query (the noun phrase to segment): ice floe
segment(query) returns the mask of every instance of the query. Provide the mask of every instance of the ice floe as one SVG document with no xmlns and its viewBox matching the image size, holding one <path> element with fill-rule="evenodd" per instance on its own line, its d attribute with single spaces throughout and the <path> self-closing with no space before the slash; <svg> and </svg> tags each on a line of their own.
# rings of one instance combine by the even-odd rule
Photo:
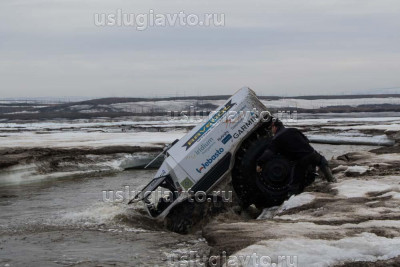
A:
<svg viewBox="0 0 400 267">
<path fill-rule="evenodd" d="M 286 264 L 281 266 L 289 266 L 286 261 L 288 257 L 292 263 L 298 263 L 292 266 L 324 267 L 347 262 L 368 261 L 373 262 L 380 260 L 386 260 L 400 255 L 400 238 L 390 238 L 384 237 L 371 233 L 362 233 L 355 236 L 343 238 L 338 240 L 331 240 L 300 238 L 286 238 L 279 240 L 269 240 L 261 241 L 257 243 L 239 251 L 232 255 L 238 257 L 242 256 L 242 258 L 251 257 L 254 253 L 258 258 L 258 262 L 251 259 L 245 264 L 240 266 L 260 266 L 260 260 L 262 256 L 268 257 L 272 259 L 272 263 L 279 264 L 278 257 L 281 256 L 281 264 L 283 256 Z"/>
<path fill-rule="evenodd" d="M 390 139 L 386 135 L 370 136 L 354 136 L 332 135 L 322 135 L 308 134 L 307 136 L 310 141 L 315 143 L 338 144 L 351 144 L 368 145 L 391 146 L 395 144 L 395 141 Z"/>
<path fill-rule="evenodd" d="M 118 133 L 88 132 L 69 132 L 49 133 L 40 135 L 31 132 L 15 133 L 10 133 L 1 137 L 0 138 L 1 143 L 0 148 L 12 148 L 16 147 L 25 148 L 31 147 L 52 148 L 79 147 L 95 147 L 118 146 L 138 146 L 142 147 L 157 146 L 163 146 L 163 144 L 168 144 L 172 142 L 176 139 L 179 139 L 186 133 L 182 131 L 172 131 L 168 132 L 140 132 Z"/>
</svg>

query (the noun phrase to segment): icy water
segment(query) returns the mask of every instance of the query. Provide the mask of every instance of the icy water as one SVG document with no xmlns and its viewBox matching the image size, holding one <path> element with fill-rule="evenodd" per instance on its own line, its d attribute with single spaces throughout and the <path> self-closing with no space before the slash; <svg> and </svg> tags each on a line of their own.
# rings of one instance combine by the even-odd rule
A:
<svg viewBox="0 0 400 267">
<path fill-rule="evenodd" d="M 102 190 L 123 190 L 125 186 L 130 186 L 131 190 L 140 189 L 150 179 L 154 171 L 135 170 L 117 173 L 111 176 L 80 178 L 68 180 L 39 183 L 29 185 L 4 187 L 0 189 L 0 204 L 1 208 L 0 225 L 0 266 L 123 266 L 156 265 L 165 266 L 167 257 L 173 250 L 182 249 L 201 243 L 206 243 L 196 235 L 183 236 L 164 231 L 161 226 L 146 218 L 139 207 L 134 208 L 122 203 L 109 203 L 102 200 Z"/>
<path fill-rule="evenodd" d="M 166 231 L 162 226 L 147 218 L 140 206 L 133 207 L 121 202 L 117 203 L 103 202 L 103 190 L 124 190 L 126 185 L 131 190 L 139 190 L 154 176 L 155 170 L 132 170 L 106 175 L 94 175 L 90 177 L 78 177 L 67 179 L 56 179 L 22 185 L 0 186 L 0 266 L 168 266 L 168 255 L 177 251 L 203 250 L 208 247 L 200 232 L 184 236 Z M 351 151 L 369 150 L 375 148 L 368 146 L 348 146 L 314 145 L 315 148 L 323 153 L 329 158 Z"/>
</svg>

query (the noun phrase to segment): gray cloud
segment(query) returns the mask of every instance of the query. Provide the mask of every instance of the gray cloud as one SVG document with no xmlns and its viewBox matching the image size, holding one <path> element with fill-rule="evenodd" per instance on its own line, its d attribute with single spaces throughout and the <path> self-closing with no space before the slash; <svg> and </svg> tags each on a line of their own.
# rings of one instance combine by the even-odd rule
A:
<svg viewBox="0 0 400 267">
<path fill-rule="evenodd" d="M 400 86 L 400 42 L 399 27 L 400 3 L 396 1 L 346 0 L 308 1 L 206 1 L 189 3 L 185 1 L 117 1 L 11 0 L 0 3 L 0 76 L 2 97 L 70 96 L 138 96 L 228 94 L 245 85 L 252 86 L 259 94 L 292 95 L 350 93 L 379 88 Z M 93 14 L 113 12 L 119 8 L 128 13 L 145 13 L 152 9 L 157 13 L 176 12 L 183 10 L 187 13 L 224 13 L 226 17 L 226 27 L 196 28 L 178 27 L 150 28 L 141 32 L 129 27 L 95 27 Z"/>
</svg>

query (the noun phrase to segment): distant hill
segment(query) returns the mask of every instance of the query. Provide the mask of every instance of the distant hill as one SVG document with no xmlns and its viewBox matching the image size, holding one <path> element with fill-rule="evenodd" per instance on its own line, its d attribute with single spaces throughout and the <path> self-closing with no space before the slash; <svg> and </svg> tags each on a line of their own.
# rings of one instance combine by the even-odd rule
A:
<svg viewBox="0 0 400 267">
<path fill-rule="evenodd" d="M 210 112 L 219 106 L 222 102 L 230 97 L 229 95 L 216 95 L 212 96 L 193 96 L 177 97 L 155 98 L 103 98 L 63 103 L 32 101 L 0 101 L 0 119 L 4 121 L 23 120 L 42 120 L 63 118 L 66 119 L 87 119 L 103 117 L 110 118 L 114 118 L 134 116 L 162 116 L 167 114 L 167 111 L 180 111 L 193 109 L 204 112 Z M 333 113 L 356 112 L 400 112 L 400 94 L 364 94 L 362 95 L 332 95 L 328 96 L 324 95 L 304 96 L 289 97 L 271 96 L 258 96 L 271 111 L 282 109 L 289 110 L 296 110 L 300 113 Z"/>
</svg>

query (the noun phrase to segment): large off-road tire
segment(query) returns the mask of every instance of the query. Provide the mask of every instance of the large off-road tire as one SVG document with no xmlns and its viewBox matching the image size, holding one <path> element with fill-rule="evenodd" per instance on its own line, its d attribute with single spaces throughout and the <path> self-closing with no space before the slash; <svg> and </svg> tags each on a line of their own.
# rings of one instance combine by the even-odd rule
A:
<svg viewBox="0 0 400 267">
<path fill-rule="evenodd" d="M 272 138 L 270 131 L 265 127 L 260 127 L 242 143 L 235 156 L 235 164 L 232 173 L 232 185 L 239 199 L 241 206 L 245 208 L 252 204 L 256 205 L 259 208 L 269 207 L 278 205 L 288 198 L 289 190 L 289 185 L 292 180 L 294 168 L 294 163 L 280 155 L 276 155 L 268 162 L 262 166 L 263 170 L 261 174 L 256 173 L 256 162 L 268 146 Z M 306 176 L 300 189 L 303 190 L 305 186 L 311 184 L 315 178 L 315 167 L 309 166 L 307 169 Z"/>
</svg>

